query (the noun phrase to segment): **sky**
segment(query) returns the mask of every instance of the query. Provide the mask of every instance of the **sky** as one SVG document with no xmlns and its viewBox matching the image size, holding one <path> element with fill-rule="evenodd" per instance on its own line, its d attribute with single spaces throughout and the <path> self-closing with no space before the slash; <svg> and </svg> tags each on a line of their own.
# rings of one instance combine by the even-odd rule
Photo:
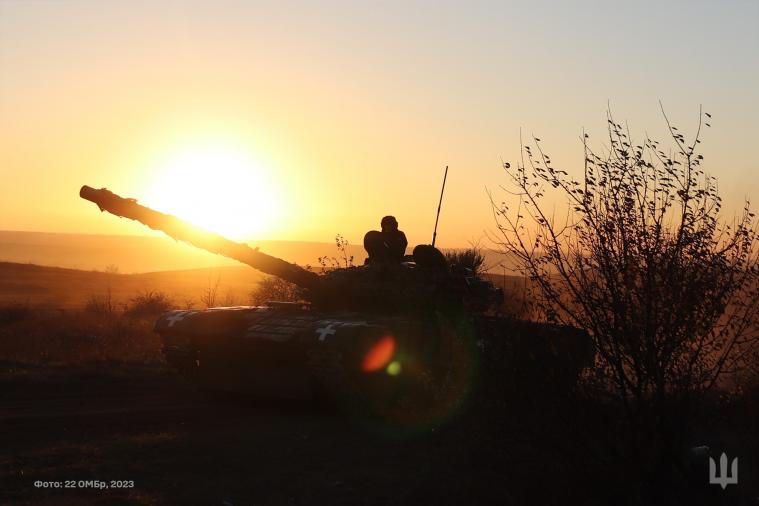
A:
<svg viewBox="0 0 759 506">
<path fill-rule="evenodd" d="M 331 241 L 338 232 L 355 244 L 387 214 L 395 215 L 411 244 L 430 243 L 444 167 L 450 166 L 438 233 L 440 247 L 458 247 L 484 238 L 495 226 L 485 188 L 495 191 L 506 181 L 500 162 L 519 158 L 519 135 L 538 135 L 556 165 L 574 173 L 582 167 L 581 131 L 602 142 L 608 105 L 618 121 L 627 121 L 634 136 L 665 134 L 659 102 L 686 135 L 696 130 L 699 104 L 713 117 L 702 143 L 706 169 L 718 178 L 726 210 L 737 209 L 745 197 L 759 198 L 759 162 L 753 150 L 759 133 L 759 1 L 515 2 L 338 2 L 170 1 L 152 2 L 18 1 L 0 0 L 0 230 L 125 234 L 148 234 L 142 226 L 99 213 L 93 205 L 78 198 L 80 185 L 101 186 L 240 240 L 265 239 Z"/>
</svg>

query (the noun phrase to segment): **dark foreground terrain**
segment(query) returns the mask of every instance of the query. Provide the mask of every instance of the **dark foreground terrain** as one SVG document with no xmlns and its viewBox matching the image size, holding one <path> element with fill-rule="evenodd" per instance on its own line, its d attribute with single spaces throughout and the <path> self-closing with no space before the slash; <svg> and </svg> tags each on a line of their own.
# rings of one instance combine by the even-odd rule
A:
<svg viewBox="0 0 759 506">
<path fill-rule="evenodd" d="M 462 415 L 456 420 L 404 430 L 303 403 L 263 401 L 240 397 L 210 399 L 189 387 L 162 366 L 105 364 L 68 368 L 20 366 L 4 362 L 1 375 L 0 424 L 0 504 L 143 504 L 148 505 L 181 504 L 237 505 L 302 504 L 650 504 L 647 500 L 630 496 L 624 489 L 635 489 L 615 472 L 603 467 L 603 458 L 594 457 L 592 431 L 573 425 L 561 400 L 531 411 L 521 408 L 497 425 Z M 729 435 L 722 438 L 729 451 L 741 452 L 743 484 L 726 490 L 697 483 L 700 499 L 687 504 L 753 504 L 751 457 L 757 438 L 743 435 L 731 443 Z M 80 488 L 79 480 L 104 482 L 110 489 Z M 60 482 L 63 488 L 36 488 L 37 482 Z M 116 481 L 126 482 L 127 488 L 110 487 Z M 739 448 L 749 440 L 754 446 Z M 65 488 L 68 479 L 75 488 Z"/>
<path fill-rule="evenodd" d="M 137 300 L 123 311 L 64 310 L 16 304 L 0 308 L 0 505 L 140 504 L 145 505 L 202 504 L 207 505 L 352 504 L 645 505 L 758 505 L 759 490 L 759 389 L 752 387 L 732 396 L 709 399 L 687 436 L 679 460 L 685 464 L 668 476 L 661 470 L 633 465 L 632 451 L 644 457 L 649 444 L 632 449 L 623 443 L 631 427 L 603 397 L 576 389 L 571 346 L 559 355 L 551 351 L 558 341 L 540 337 L 533 324 L 516 324 L 503 336 L 467 349 L 473 373 L 432 389 L 445 407 L 431 415 L 419 405 L 402 399 L 388 421 L 351 406 L 347 411 L 306 402 L 265 401 L 243 396 L 211 397 L 194 389 L 166 368 L 160 351 L 161 341 L 152 330 L 156 315 L 141 312 L 153 307 Z M 724 490 L 708 483 L 708 455 L 718 458 L 721 453 L 740 458 L 739 483 Z M 710 448 L 691 456 L 693 446 Z"/>
<path fill-rule="evenodd" d="M 160 367 L 126 366 L 79 368 L 75 373 L 64 369 L 15 368 L 5 363 L 0 409 L 0 504 L 314 504 L 461 503 L 488 498 L 509 504 L 512 498 L 504 483 L 516 477 L 504 475 L 502 469 L 482 466 L 457 444 L 446 444 L 433 426 L 406 436 L 305 403 L 263 402 L 241 397 L 209 400 Z M 133 488 L 65 488 L 66 480 L 98 480 L 110 485 L 112 480 L 134 482 Z M 36 481 L 60 481 L 64 488 L 36 488 Z M 511 473 L 524 474 L 530 463 L 516 463 Z"/>
</svg>

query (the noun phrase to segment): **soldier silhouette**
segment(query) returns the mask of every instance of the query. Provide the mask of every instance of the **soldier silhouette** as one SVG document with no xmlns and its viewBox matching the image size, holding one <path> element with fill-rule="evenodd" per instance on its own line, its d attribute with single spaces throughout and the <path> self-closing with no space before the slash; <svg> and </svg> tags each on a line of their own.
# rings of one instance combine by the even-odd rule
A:
<svg viewBox="0 0 759 506">
<path fill-rule="evenodd" d="M 386 262 L 402 262 L 408 242 L 404 233 L 398 229 L 398 222 L 394 216 L 384 216 L 381 221 L 381 232 L 374 230 L 367 232 L 364 238 L 364 246 L 368 254 L 367 263 Z"/>
</svg>

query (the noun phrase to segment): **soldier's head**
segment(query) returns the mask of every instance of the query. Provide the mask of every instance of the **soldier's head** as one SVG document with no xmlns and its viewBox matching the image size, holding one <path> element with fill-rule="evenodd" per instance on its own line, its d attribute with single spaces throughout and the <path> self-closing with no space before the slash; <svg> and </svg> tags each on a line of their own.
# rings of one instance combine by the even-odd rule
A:
<svg viewBox="0 0 759 506">
<path fill-rule="evenodd" d="M 394 216 L 384 216 L 381 221 L 381 227 L 383 232 L 388 231 L 394 231 L 398 229 L 398 222 Z"/>
</svg>

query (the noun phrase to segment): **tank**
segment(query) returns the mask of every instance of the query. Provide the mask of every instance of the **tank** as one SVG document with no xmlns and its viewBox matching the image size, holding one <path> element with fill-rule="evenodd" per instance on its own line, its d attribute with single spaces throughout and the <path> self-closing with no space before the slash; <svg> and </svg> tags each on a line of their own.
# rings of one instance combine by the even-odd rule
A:
<svg viewBox="0 0 759 506">
<path fill-rule="evenodd" d="M 581 369 L 593 360 L 586 335 L 573 329 L 534 325 L 496 316 L 494 310 L 502 302 L 503 293 L 484 278 L 446 264 L 441 253 L 428 245 L 419 246 L 403 262 L 376 263 L 318 273 L 185 223 L 178 218 L 141 205 L 134 199 L 121 197 L 107 190 L 82 186 L 80 196 L 112 214 L 137 221 L 172 238 L 233 259 L 302 288 L 302 302 L 269 301 L 265 305 L 170 311 L 159 317 L 154 329 L 162 338 L 165 360 L 190 380 L 208 389 L 251 392 L 272 397 L 328 397 L 365 410 L 369 405 L 400 413 L 405 402 L 428 406 L 430 411 L 449 412 L 459 405 L 475 385 L 483 354 L 498 350 L 510 354 L 497 360 L 514 361 L 514 370 L 529 360 L 541 360 L 539 367 L 562 372 L 561 386 L 571 388 Z"/>
</svg>

